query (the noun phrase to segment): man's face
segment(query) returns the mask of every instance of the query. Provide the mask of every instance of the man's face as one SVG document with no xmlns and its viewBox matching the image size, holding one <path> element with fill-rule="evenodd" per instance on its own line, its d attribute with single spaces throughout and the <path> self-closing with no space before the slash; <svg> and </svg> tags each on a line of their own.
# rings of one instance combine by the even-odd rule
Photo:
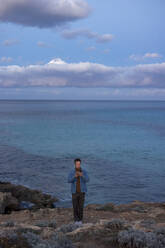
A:
<svg viewBox="0 0 165 248">
<path fill-rule="evenodd" d="M 79 169 L 81 164 L 81 162 L 80 161 L 76 161 L 75 166 L 78 170 Z"/>
</svg>

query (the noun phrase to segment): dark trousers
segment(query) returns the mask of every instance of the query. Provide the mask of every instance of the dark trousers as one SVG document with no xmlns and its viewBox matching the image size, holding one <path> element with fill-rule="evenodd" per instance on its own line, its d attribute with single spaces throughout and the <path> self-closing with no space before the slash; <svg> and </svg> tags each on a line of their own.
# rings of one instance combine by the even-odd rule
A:
<svg viewBox="0 0 165 248">
<path fill-rule="evenodd" d="M 85 192 L 75 192 L 77 193 L 72 193 L 72 197 L 73 211 L 74 221 L 79 221 L 81 220 L 82 222 L 83 216 L 83 210 L 85 198 Z"/>
</svg>

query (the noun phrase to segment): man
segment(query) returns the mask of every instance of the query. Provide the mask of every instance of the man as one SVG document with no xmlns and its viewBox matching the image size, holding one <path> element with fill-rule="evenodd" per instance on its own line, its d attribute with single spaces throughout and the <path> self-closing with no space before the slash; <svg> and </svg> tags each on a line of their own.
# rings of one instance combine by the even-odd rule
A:
<svg viewBox="0 0 165 248">
<path fill-rule="evenodd" d="M 85 194 L 87 191 L 87 187 L 86 182 L 89 182 L 89 177 L 87 172 L 85 169 L 81 168 L 81 159 L 79 158 L 77 158 L 74 160 L 75 168 L 69 173 L 68 178 L 68 183 L 71 183 L 72 202 L 73 206 L 73 212 L 74 220 L 75 224 L 82 224 L 83 216 L 83 210 L 85 198 Z"/>
</svg>

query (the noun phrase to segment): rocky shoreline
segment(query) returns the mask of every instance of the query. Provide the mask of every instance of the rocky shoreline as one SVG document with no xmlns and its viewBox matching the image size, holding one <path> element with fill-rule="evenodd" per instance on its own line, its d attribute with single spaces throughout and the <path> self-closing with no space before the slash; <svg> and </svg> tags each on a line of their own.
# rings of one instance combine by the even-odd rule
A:
<svg viewBox="0 0 165 248">
<path fill-rule="evenodd" d="M 165 248 L 165 202 L 161 203 L 134 201 L 128 204 L 124 204 L 116 205 L 112 203 L 102 204 L 88 204 L 84 209 L 83 225 L 79 226 L 73 223 L 73 208 L 68 208 L 56 207 L 55 204 L 59 200 L 38 190 L 32 190 L 20 185 L 15 185 L 8 182 L 0 182 L 0 247 L 7 248 L 79 248 L 140 248 Z"/>
<path fill-rule="evenodd" d="M 26 209 L 32 209 L 47 208 L 53 208 L 55 203 L 56 201 L 57 203 L 58 199 L 48 194 L 44 194 L 42 191 L 38 190 L 33 190 L 21 185 L 16 185 L 9 182 L 0 182 L 0 214 L 9 213 L 15 210 L 16 211 Z"/>
</svg>

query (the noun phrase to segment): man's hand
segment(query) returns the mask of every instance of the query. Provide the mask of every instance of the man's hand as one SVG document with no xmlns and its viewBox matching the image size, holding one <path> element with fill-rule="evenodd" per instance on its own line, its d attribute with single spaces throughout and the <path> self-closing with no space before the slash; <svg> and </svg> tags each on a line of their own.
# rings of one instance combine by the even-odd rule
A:
<svg viewBox="0 0 165 248">
<path fill-rule="evenodd" d="M 75 177 L 82 176 L 84 174 L 82 172 L 78 172 L 78 170 L 75 174 Z"/>
<path fill-rule="evenodd" d="M 77 170 L 75 173 L 75 177 L 78 177 L 79 176 L 79 172 Z"/>
</svg>

